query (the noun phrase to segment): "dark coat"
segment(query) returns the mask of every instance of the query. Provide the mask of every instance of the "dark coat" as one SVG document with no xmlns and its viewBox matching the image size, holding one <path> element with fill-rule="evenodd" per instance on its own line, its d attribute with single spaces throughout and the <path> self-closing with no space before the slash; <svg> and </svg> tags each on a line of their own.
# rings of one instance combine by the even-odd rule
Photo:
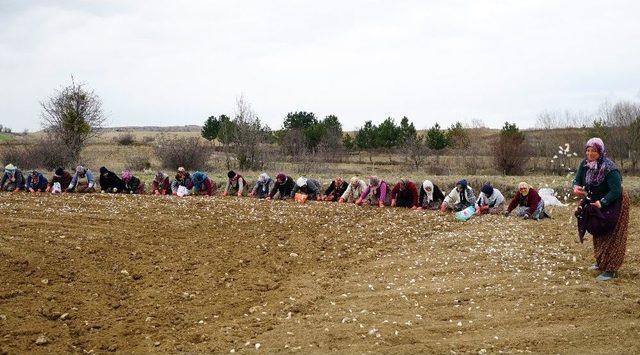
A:
<svg viewBox="0 0 640 355">
<path fill-rule="evenodd" d="M 52 187 L 54 183 L 58 182 L 61 186 L 62 191 L 67 190 L 73 178 L 73 177 L 69 172 L 65 171 L 64 170 L 63 175 L 59 176 L 54 175 L 49 182 L 49 187 Z"/>
<path fill-rule="evenodd" d="M 403 207 L 413 207 L 418 206 L 418 193 L 416 185 L 411 181 L 406 181 L 405 185 L 404 183 L 399 182 L 395 184 L 391 191 L 391 199 L 396 201 L 396 206 Z M 400 190 L 403 186 L 404 184 L 404 189 Z"/>
<path fill-rule="evenodd" d="M 418 206 L 423 207 L 438 208 L 443 201 L 445 197 L 443 193 L 437 185 L 433 184 L 433 201 L 431 205 L 427 206 L 427 196 L 426 192 L 424 188 L 420 187 Z"/>
<path fill-rule="evenodd" d="M 123 180 L 114 173 L 107 170 L 106 174 L 100 174 L 99 183 L 102 191 L 112 192 L 113 189 L 116 188 L 118 192 L 123 192 L 125 188 L 125 184 Z"/>
<path fill-rule="evenodd" d="M 124 182 L 124 191 L 127 193 L 131 193 L 133 190 L 133 193 L 138 193 L 142 192 L 137 190 L 140 188 L 141 183 L 140 179 L 134 176 L 132 176 L 129 180 L 128 182 Z"/>
<path fill-rule="evenodd" d="M 280 182 L 276 180 L 269 196 L 272 199 L 278 191 L 279 192 L 280 198 L 283 199 L 290 196 L 293 190 L 295 183 L 291 177 L 287 176 L 284 182 Z"/>
<path fill-rule="evenodd" d="M 340 185 L 336 186 L 336 184 L 335 180 L 333 180 L 325 192 L 324 195 L 329 196 L 330 194 L 333 198 L 334 203 L 336 201 L 342 196 L 348 187 L 348 182 L 344 181 Z"/>
<path fill-rule="evenodd" d="M 25 185 L 26 190 L 32 189 L 39 192 L 44 192 L 46 189 L 48 184 L 48 180 L 40 173 L 38 173 L 37 178 L 37 183 L 35 180 L 32 175 L 28 175 L 27 179 L 26 186 Z"/>
</svg>

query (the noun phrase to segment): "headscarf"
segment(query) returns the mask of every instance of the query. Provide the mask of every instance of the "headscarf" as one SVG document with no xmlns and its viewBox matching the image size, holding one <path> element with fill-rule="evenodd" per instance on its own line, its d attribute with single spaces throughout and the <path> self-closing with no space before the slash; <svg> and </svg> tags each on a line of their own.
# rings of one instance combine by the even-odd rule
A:
<svg viewBox="0 0 640 355">
<path fill-rule="evenodd" d="M 122 171 L 122 180 L 126 182 L 129 182 L 133 176 L 130 170 L 128 169 L 124 169 L 126 170 Z"/>
<path fill-rule="evenodd" d="M 351 176 L 350 183 L 352 187 L 355 187 L 358 183 L 359 185 L 359 181 L 358 177 L 354 176 L 352 178 Z"/>
<path fill-rule="evenodd" d="M 458 191 L 460 197 L 460 201 L 467 201 L 467 191 L 468 183 L 466 179 L 460 179 L 456 184 L 456 191 L 458 186 L 462 188 L 462 191 Z"/>
<path fill-rule="evenodd" d="M 434 187 L 433 183 L 429 180 L 425 180 L 422 185 L 422 187 L 426 194 L 427 198 L 427 202 L 431 202 L 433 201 Z"/>
<path fill-rule="evenodd" d="M 481 189 L 481 192 L 485 194 L 485 196 L 490 197 L 493 193 L 494 188 L 492 186 L 490 183 L 487 183 L 483 185 Z"/>
<path fill-rule="evenodd" d="M 378 190 L 380 187 L 380 180 L 378 176 L 369 176 L 369 185 L 370 193 L 373 195 L 377 195 L 378 191 Z"/>
<path fill-rule="evenodd" d="M 192 177 L 194 185 L 194 187 L 198 190 L 206 180 L 207 178 L 207 174 L 203 172 L 199 171 L 197 171 L 193 173 Z"/>
<path fill-rule="evenodd" d="M 523 196 L 527 196 L 531 187 L 528 183 L 524 182 L 520 182 L 518 186 L 518 190 L 521 195 Z M 526 192 L 521 191 L 522 190 L 519 190 L 523 188 L 527 189 L 524 191 Z"/>
<path fill-rule="evenodd" d="M 595 161 L 586 160 L 584 165 L 587 169 L 585 175 L 585 185 L 598 186 L 603 182 L 607 173 L 613 170 L 617 170 L 616 164 L 609 158 L 603 142 L 600 138 L 590 138 L 585 145 L 585 150 L 589 147 L 596 150 L 601 156 Z"/>
<path fill-rule="evenodd" d="M 456 184 L 456 186 L 460 186 L 463 188 L 463 192 L 468 187 L 468 183 L 466 179 L 460 179 Z"/>
<path fill-rule="evenodd" d="M 403 178 L 401 179 L 400 179 L 398 183 L 400 184 L 399 189 L 399 191 L 403 191 L 407 189 L 408 183 L 411 182 L 407 179 Z"/>
<path fill-rule="evenodd" d="M 61 167 L 59 167 L 55 170 L 54 175 L 57 177 L 62 177 L 64 174 L 64 169 Z"/>
<path fill-rule="evenodd" d="M 105 167 L 103 166 L 101 167 L 100 167 L 99 171 L 101 175 L 103 175 L 107 173 L 108 171 L 109 170 Z"/>
<path fill-rule="evenodd" d="M 155 176 L 154 181 L 159 182 L 157 183 L 161 183 L 169 176 L 167 175 L 161 171 L 158 171 Z"/>
<path fill-rule="evenodd" d="M 369 179 L 369 184 L 372 188 L 376 188 L 379 186 L 380 182 L 380 180 L 378 176 L 370 176 Z"/>
<path fill-rule="evenodd" d="M 12 164 L 11 163 L 6 166 L 5 167 L 5 173 L 12 175 L 14 174 L 17 168 Z"/>
<path fill-rule="evenodd" d="M 186 171 L 184 167 L 180 166 L 177 171 L 179 172 L 186 173 Z"/>
<path fill-rule="evenodd" d="M 76 174 L 82 176 L 84 176 L 86 173 L 87 169 L 84 167 L 80 165 L 76 167 Z"/>
<path fill-rule="evenodd" d="M 39 182 L 39 178 L 40 174 L 37 170 L 33 170 L 31 173 L 32 178 L 32 182 L 35 184 L 37 184 Z"/>
<path fill-rule="evenodd" d="M 307 178 L 303 177 L 299 177 L 296 181 L 296 185 L 300 187 L 302 187 L 306 185 L 307 183 Z"/>
<path fill-rule="evenodd" d="M 270 178 L 268 174 L 264 173 L 263 173 L 259 175 L 258 181 L 262 183 L 266 183 Z"/>
<path fill-rule="evenodd" d="M 276 179 L 277 180 L 281 182 L 282 182 L 286 181 L 287 175 L 282 172 L 281 172 L 277 174 Z"/>
</svg>

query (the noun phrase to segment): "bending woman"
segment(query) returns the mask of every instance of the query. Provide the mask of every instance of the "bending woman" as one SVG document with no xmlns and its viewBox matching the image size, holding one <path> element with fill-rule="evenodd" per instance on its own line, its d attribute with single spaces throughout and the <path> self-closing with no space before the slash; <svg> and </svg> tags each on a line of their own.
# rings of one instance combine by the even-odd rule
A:
<svg viewBox="0 0 640 355">
<path fill-rule="evenodd" d="M 543 217 L 544 209 L 544 200 L 539 196 L 538 192 L 525 182 L 521 182 L 518 187 L 518 191 L 510 203 L 504 216 L 510 215 L 511 211 L 515 210 L 517 216 L 526 219 L 532 218 L 537 220 Z"/>
</svg>

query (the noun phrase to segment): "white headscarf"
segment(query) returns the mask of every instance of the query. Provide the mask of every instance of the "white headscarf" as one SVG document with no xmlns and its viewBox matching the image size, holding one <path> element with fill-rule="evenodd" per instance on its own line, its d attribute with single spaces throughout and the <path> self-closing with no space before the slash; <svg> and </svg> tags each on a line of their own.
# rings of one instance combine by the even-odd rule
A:
<svg viewBox="0 0 640 355">
<path fill-rule="evenodd" d="M 307 183 L 307 178 L 303 177 L 299 177 L 296 181 L 296 185 L 300 187 L 302 187 L 306 185 Z"/>
<path fill-rule="evenodd" d="M 264 173 L 262 173 L 261 175 L 260 173 L 258 180 L 262 183 L 263 183 L 267 182 L 270 178 L 268 174 Z"/>
<path fill-rule="evenodd" d="M 427 196 L 427 202 L 432 202 L 433 200 L 434 187 L 433 183 L 429 180 L 425 180 L 422 184 L 422 187 L 425 192 Z"/>
</svg>

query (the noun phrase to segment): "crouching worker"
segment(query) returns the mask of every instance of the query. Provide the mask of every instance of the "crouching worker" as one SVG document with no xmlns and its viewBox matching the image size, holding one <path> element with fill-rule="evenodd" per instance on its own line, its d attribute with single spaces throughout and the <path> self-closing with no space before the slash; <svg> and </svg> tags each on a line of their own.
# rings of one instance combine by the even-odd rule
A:
<svg viewBox="0 0 640 355">
<path fill-rule="evenodd" d="M 242 196 L 246 193 L 248 189 L 248 185 L 244 177 L 237 173 L 233 171 L 229 171 L 227 175 L 228 179 L 223 195 L 226 196 L 230 194 L 235 194 L 238 196 Z"/>
<path fill-rule="evenodd" d="M 61 193 L 67 190 L 72 181 L 73 177 L 69 172 L 65 170 L 61 167 L 59 167 L 55 170 L 51 179 L 48 184 L 46 192 L 55 193 Z"/>
<path fill-rule="evenodd" d="M 260 174 L 256 183 L 253 188 L 249 194 L 249 196 L 254 197 L 261 199 L 267 198 L 269 197 L 269 193 L 273 185 L 273 181 L 267 173 Z"/>
<path fill-rule="evenodd" d="M 170 180 L 168 175 L 161 171 L 158 171 L 156 174 L 152 183 L 152 194 L 159 195 L 164 195 L 171 194 L 171 185 Z"/>
<path fill-rule="evenodd" d="M 70 184 L 66 191 L 68 192 L 89 193 L 95 192 L 95 185 L 96 185 L 94 177 L 90 170 L 82 166 L 77 166 L 75 175 L 74 175 Z"/>
<path fill-rule="evenodd" d="M 174 195 L 178 195 L 179 190 L 182 190 L 182 195 L 188 195 L 193 187 L 193 181 L 191 175 L 186 171 L 184 167 L 179 167 L 175 178 L 172 182 L 171 186 L 172 194 Z"/>
<path fill-rule="evenodd" d="M 276 180 L 271 191 L 269 195 L 266 199 L 269 200 L 276 198 L 283 200 L 291 196 L 295 183 L 291 177 L 283 173 L 279 173 L 276 177 Z"/>
<path fill-rule="evenodd" d="M 205 172 L 198 171 L 194 172 L 192 177 L 193 181 L 193 194 L 198 195 L 213 196 L 217 189 L 217 185 L 209 178 Z"/>
<path fill-rule="evenodd" d="M 317 180 L 309 178 L 301 177 L 296 180 L 295 186 L 293 188 L 290 196 L 293 198 L 295 194 L 299 192 L 303 194 L 308 196 L 308 199 L 315 200 L 321 200 L 321 183 Z"/>
<path fill-rule="evenodd" d="M 498 214 L 504 212 L 505 203 L 505 199 L 501 192 L 496 188 L 494 188 L 491 184 L 487 183 L 481 188 L 481 192 L 475 206 L 476 210 L 476 214 Z"/>
<path fill-rule="evenodd" d="M 145 184 L 139 178 L 135 177 L 129 169 L 125 169 L 122 173 L 121 177 L 124 184 L 124 192 L 131 194 L 144 194 L 145 190 Z"/>
<path fill-rule="evenodd" d="M 326 201 L 334 202 L 338 201 L 347 189 L 349 184 L 341 178 L 343 177 L 337 176 L 331 183 L 327 189 L 324 194 L 323 200 Z"/>
<path fill-rule="evenodd" d="M 26 186 L 25 187 L 26 191 L 33 193 L 38 192 L 46 192 L 48 184 L 48 181 L 45 176 L 34 169 L 27 178 Z"/>
<path fill-rule="evenodd" d="M 365 188 L 359 198 L 355 203 L 360 206 L 364 204 L 371 205 L 377 205 L 380 207 L 384 207 L 390 205 L 390 196 L 388 184 L 384 181 L 380 179 L 376 176 L 369 176 L 369 184 Z"/>
<path fill-rule="evenodd" d="M 17 192 L 23 190 L 25 186 L 25 182 L 24 177 L 21 171 L 17 167 L 12 164 L 8 164 L 5 168 L 4 173 L 2 179 L 0 183 L 0 190 L 7 192 Z"/>
<path fill-rule="evenodd" d="M 468 185 L 467 180 L 463 179 L 457 182 L 455 187 L 445 198 L 440 208 L 441 212 L 445 212 L 447 209 L 452 210 L 456 212 L 463 210 L 470 206 L 474 205 L 476 198 L 473 189 Z"/>
<path fill-rule="evenodd" d="M 540 219 L 544 217 L 544 201 L 535 189 L 525 182 L 521 182 L 518 187 L 518 191 L 510 203 L 505 214 L 505 216 L 509 215 L 514 209 L 516 211 L 516 215 L 525 219 Z"/>
<path fill-rule="evenodd" d="M 351 178 L 346 190 L 344 192 L 340 198 L 338 202 L 341 203 L 347 202 L 350 203 L 355 203 L 359 198 L 362 193 L 366 187 L 366 183 L 362 180 L 354 176 Z"/>
<path fill-rule="evenodd" d="M 398 183 L 396 183 L 391 191 L 391 207 L 400 207 L 413 208 L 418 207 L 418 193 L 416 185 L 411 181 L 405 179 L 401 179 Z"/>
<path fill-rule="evenodd" d="M 99 179 L 100 187 L 102 193 L 106 192 L 111 193 L 119 193 L 123 192 L 125 188 L 125 184 L 123 180 L 116 174 L 103 166 L 99 169 L 100 175 Z"/>
<path fill-rule="evenodd" d="M 425 209 L 434 210 L 438 209 L 444 200 L 444 195 L 437 185 L 433 184 L 430 180 L 425 180 L 422 184 L 419 194 L 418 205 L 417 209 Z"/>
</svg>

